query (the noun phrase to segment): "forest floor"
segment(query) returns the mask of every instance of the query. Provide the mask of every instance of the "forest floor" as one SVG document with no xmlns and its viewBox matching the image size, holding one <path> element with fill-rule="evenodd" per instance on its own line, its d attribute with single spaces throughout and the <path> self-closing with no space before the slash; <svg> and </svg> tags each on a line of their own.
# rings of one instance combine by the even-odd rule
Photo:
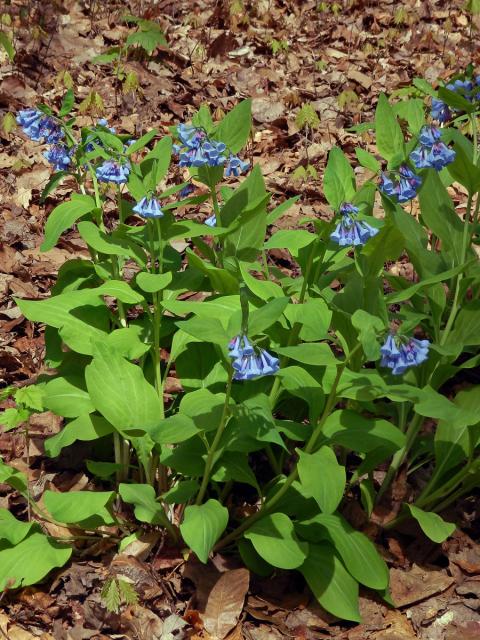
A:
<svg viewBox="0 0 480 640">
<path fill-rule="evenodd" d="M 370 134 L 355 135 L 348 128 L 372 120 L 378 95 L 408 86 L 416 76 L 435 83 L 463 70 L 470 62 L 479 65 L 479 23 L 465 12 L 463 0 L 357 0 L 330 2 L 279 0 L 172 0 L 117 2 L 45 2 L 12 0 L 3 10 L 13 18 L 16 56 L 13 64 L 0 48 L 0 116 L 41 102 L 57 104 L 72 81 L 78 105 L 84 101 L 78 123 L 90 124 L 104 116 L 116 130 L 140 136 L 152 126 L 167 134 L 169 126 L 188 121 L 201 104 L 207 104 L 218 118 L 243 98 L 253 98 L 254 133 L 249 146 L 250 159 L 260 165 L 275 204 L 298 193 L 301 197 L 281 221 L 291 227 L 299 215 L 331 216 L 322 194 L 322 176 L 329 148 L 338 143 L 353 160 L 356 145 L 369 150 Z M 394 609 L 364 593 L 361 598 L 362 625 L 346 624 L 325 613 L 314 601 L 300 578 L 279 572 L 272 578 L 243 580 L 245 570 L 218 554 L 207 567 L 179 553 L 165 553 L 157 531 L 150 532 L 135 556 L 115 555 L 115 548 L 104 542 L 80 547 L 73 562 L 42 585 L 0 595 L 0 635 L 11 640 L 43 639 L 68 640 L 124 638 L 171 640 L 184 637 L 242 640 L 337 638 L 347 640 L 472 640 L 480 638 L 480 546 L 477 542 L 479 499 L 474 496 L 456 506 L 452 518 L 463 526 L 442 546 L 432 544 L 414 528 L 379 535 L 372 525 L 363 530 L 377 542 L 390 568 Z M 77 255 L 86 255 L 86 248 L 74 230 L 64 235 L 55 249 L 41 254 L 42 229 L 49 212 L 73 189 L 67 181 L 42 205 L 39 196 L 52 172 L 39 146 L 8 126 L 8 116 L 0 130 L 0 387 L 29 384 L 42 369 L 44 349 L 43 334 L 22 316 L 12 297 L 35 299 L 47 296 L 61 264 Z M 64 490 L 84 488 L 90 481 L 82 464 L 83 451 L 73 448 L 52 464 L 44 459 L 43 439 L 59 431 L 60 421 L 50 413 L 33 416 L 27 449 L 23 434 L 0 432 L 0 457 L 28 474 L 35 492 L 52 483 Z M 92 58 L 123 42 L 131 29 L 121 18 L 128 13 L 160 22 L 169 47 L 157 47 L 150 58 L 133 54 L 125 61 L 132 86 L 121 88 L 110 66 L 94 64 Z M 120 614 L 107 613 L 100 594 L 103 583 L 111 575 L 125 575 L 134 581 L 140 596 L 139 604 L 121 608 Z M 0 507 L 19 508 L 19 498 L 0 485 Z M 309 127 L 302 126 L 302 107 L 313 106 Z M 348 518 L 358 526 L 364 526 L 354 508 Z M 408 277 L 409 264 L 399 264 L 396 269 Z M 204 211 L 191 209 L 184 214 L 192 217 Z M 277 259 L 289 259 L 279 251 Z"/>
</svg>

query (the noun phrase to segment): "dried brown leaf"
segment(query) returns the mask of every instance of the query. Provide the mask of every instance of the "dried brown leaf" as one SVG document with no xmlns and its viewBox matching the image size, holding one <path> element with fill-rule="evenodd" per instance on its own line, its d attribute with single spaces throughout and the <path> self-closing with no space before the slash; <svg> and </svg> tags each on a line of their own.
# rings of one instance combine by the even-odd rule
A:
<svg viewBox="0 0 480 640">
<path fill-rule="evenodd" d="M 249 585 L 249 571 L 246 569 L 235 569 L 224 573 L 215 585 L 210 593 L 203 618 L 205 628 L 210 635 L 216 640 L 223 640 L 226 636 L 236 625 L 243 608 L 244 601 Z"/>
</svg>

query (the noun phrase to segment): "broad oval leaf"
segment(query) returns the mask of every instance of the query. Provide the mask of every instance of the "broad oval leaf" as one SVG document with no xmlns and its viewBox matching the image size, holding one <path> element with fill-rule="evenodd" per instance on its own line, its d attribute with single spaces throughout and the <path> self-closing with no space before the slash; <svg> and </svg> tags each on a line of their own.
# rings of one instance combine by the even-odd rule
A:
<svg viewBox="0 0 480 640">
<path fill-rule="evenodd" d="M 217 500 L 210 499 L 202 505 L 191 505 L 186 508 L 184 518 L 180 528 L 181 533 L 185 541 L 203 563 L 207 563 L 209 554 L 225 529 L 228 522 L 228 509 L 221 505 Z"/>
<path fill-rule="evenodd" d="M 301 483 L 307 493 L 313 497 L 321 509 L 323 513 L 332 513 L 336 510 L 342 499 L 345 488 L 346 478 L 346 472 L 344 467 L 338 463 L 335 453 L 328 446 L 324 446 L 313 454 L 308 454 L 298 449 L 299 456 L 298 469 Z"/>
<path fill-rule="evenodd" d="M 294 569 L 299 567 L 303 564 L 308 553 L 308 543 L 302 542 L 295 536 L 294 526 L 289 517 L 282 513 L 273 513 L 262 518 L 251 526 L 244 535 L 253 545 L 258 554 L 266 561 L 273 566 L 284 569 Z"/>
</svg>

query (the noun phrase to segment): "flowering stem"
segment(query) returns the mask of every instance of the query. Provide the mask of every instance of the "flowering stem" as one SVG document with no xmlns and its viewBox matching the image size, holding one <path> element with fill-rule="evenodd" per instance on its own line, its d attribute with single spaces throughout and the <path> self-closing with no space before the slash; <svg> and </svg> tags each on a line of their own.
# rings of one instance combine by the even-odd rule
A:
<svg viewBox="0 0 480 640">
<path fill-rule="evenodd" d="M 230 370 L 226 390 L 225 400 L 221 419 L 213 441 L 209 449 L 205 465 L 204 473 L 199 491 L 195 502 L 196 506 L 201 504 L 205 495 L 208 485 L 213 466 L 215 462 L 215 456 L 228 420 L 229 414 L 229 407 L 232 388 L 233 372 L 234 371 Z"/>
<path fill-rule="evenodd" d="M 459 300 L 461 284 L 464 274 L 463 272 L 458 274 L 456 282 L 453 302 L 447 322 L 440 341 L 440 345 L 444 345 L 446 342 L 454 323 L 457 314 L 459 310 Z M 468 243 L 470 224 L 470 218 L 472 206 L 472 201 L 473 197 L 469 193 L 467 201 L 467 205 L 464 222 L 461 253 L 460 260 L 460 264 L 464 264 L 468 247 Z"/>
<path fill-rule="evenodd" d="M 305 273 L 298 301 L 298 304 L 303 304 L 307 293 L 309 279 L 318 240 L 312 244 L 312 248 L 309 255 L 305 269 Z M 281 384 L 281 378 L 277 376 L 272 387 L 269 397 L 271 407 L 274 408 L 278 398 Z M 295 345 L 298 339 L 302 324 L 297 321 L 292 328 L 287 345 L 289 347 Z M 284 356 L 280 362 L 280 369 L 284 368 L 289 361 L 289 356 Z"/>
<path fill-rule="evenodd" d="M 405 445 L 395 453 L 389 468 L 377 495 L 377 500 L 378 502 L 392 482 L 398 470 L 403 463 L 414 442 L 423 423 L 423 416 L 416 414 L 407 429 Z"/>
<path fill-rule="evenodd" d="M 214 549 L 217 550 L 226 546 L 235 540 L 252 525 L 260 519 L 274 507 L 286 493 L 295 480 L 299 477 L 297 463 L 294 468 L 276 493 L 268 500 L 267 500 L 257 512 L 245 520 L 240 526 L 235 529 L 218 543 Z M 337 371 L 335 379 L 326 402 L 321 416 L 311 436 L 304 449 L 304 453 L 311 453 L 314 449 L 321 434 L 326 421 L 337 402 L 337 391 L 343 372 L 353 356 L 362 346 L 357 344 L 344 361 L 337 366 Z"/>
</svg>

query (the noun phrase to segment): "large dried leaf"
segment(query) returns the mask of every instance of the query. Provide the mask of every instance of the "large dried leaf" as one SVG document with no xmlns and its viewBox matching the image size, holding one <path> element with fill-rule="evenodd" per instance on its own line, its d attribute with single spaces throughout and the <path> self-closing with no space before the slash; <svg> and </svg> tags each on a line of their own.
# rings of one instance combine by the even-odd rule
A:
<svg viewBox="0 0 480 640">
<path fill-rule="evenodd" d="M 204 626 L 206 630 L 214 640 L 223 640 L 226 636 L 236 625 L 243 608 L 244 601 L 249 585 L 249 571 L 246 569 L 236 569 L 224 572 L 215 585 L 210 593 L 203 618 Z"/>
</svg>

